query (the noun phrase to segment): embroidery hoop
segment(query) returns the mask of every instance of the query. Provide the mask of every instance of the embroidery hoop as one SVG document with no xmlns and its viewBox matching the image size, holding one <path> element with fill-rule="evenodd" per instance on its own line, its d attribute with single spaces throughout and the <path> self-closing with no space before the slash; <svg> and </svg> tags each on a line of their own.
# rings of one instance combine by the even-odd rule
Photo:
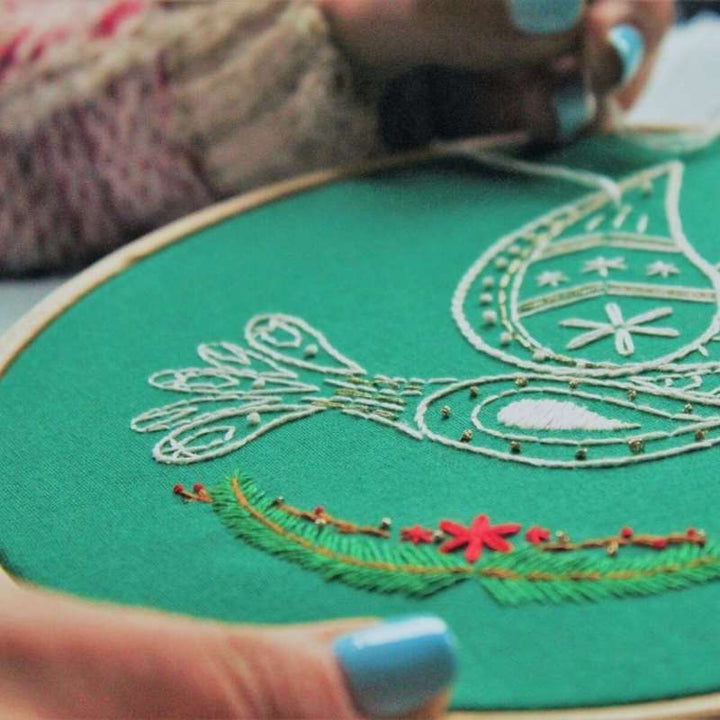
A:
<svg viewBox="0 0 720 720">
<path fill-rule="evenodd" d="M 131 267 L 137 262 L 201 230 L 274 201 L 337 181 L 385 170 L 407 167 L 419 162 L 446 157 L 446 150 L 438 149 L 416 152 L 342 168 L 320 171 L 259 189 L 217 204 L 167 225 L 117 250 L 89 267 L 68 281 L 33 308 L 0 337 L 0 380 L 23 351 L 55 320 L 93 290 Z M 491 718 L 516 719 L 606 720 L 620 716 L 634 720 L 650 718 L 695 718 L 720 716 L 720 692 L 670 700 L 614 706 L 534 711 L 488 711 L 451 713 L 450 717 L 460 720 Z M 512 147 L 524 138 L 517 134 L 491 137 L 473 143 L 474 149 L 487 150 Z M 637 132 L 675 133 L 687 129 L 680 126 L 644 126 L 636 130 L 623 128 L 623 136 Z"/>
</svg>

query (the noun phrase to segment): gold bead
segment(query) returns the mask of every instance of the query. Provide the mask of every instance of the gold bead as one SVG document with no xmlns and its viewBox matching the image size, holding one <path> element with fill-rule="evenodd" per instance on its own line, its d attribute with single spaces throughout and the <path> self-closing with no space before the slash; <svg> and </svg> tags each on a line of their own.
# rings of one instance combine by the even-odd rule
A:
<svg viewBox="0 0 720 720">
<path fill-rule="evenodd" d="M 314 519 L 314 523 L 318 526 L 326 526 L 327 524 L 327 520 L 323 517 L 318 517 Z"/>
<path fill-rule="evenodd" d="M 511 441 L 510 444 L 510 449 L 511 453 L 515 454 L 519 454 L 521 451 L 521 447 L 519 442 L 517 441 Z"/>
<path fill-rule="evenodd" d="M 469 390 L 470 398 L 477 398 L 479 394 L 479 389 L 475 386 L 471 386 Z"/>
<path fill-rule="evenodd" d="M 462 434 L 461 438 L 461 442 L 466 443 L 470 442 L 472 440 L 473 434 L 472 430 L 468 429 L 466 429 Z"/>
<path fill-rule="evenodd" d="M 443 542 L 445 538 L 445 534 L 440 530 L 437 530 L 433 531 L 432 536 L 433 542 L 438 543 Z"/>
<path fill-rule="evenodd" d="M 516 385 L 521 388 L 527 387 L 528 383 L 528 382 L 527 378 L 523 377 L 518 377 L 515 381 Z"/>
<path fill-rule="evenodd" d="M 451 408 L 447 405 L 446 405 L 442 407 L 441 412 L 442 417 L 445 419 L 449 418 L 451 414 Z"/>
<path fill-rule="evenodd" d="M 627 396 L 629 400 L 633 401 L 636 399 L 637 395 L 637 391 L 635 389 L 631 389 L 627 391 Z"/>
<path fill-rule="evenodd" d="M 562 543 L 566 543 L 569 542 L 569 538 L 568 534 L 561 530 L 558 530 L 555 534 L 557 540 Z"/>
<path fill-rule="evenodd" d="M 390 517 L 386 517 L 381 520 L 380 524 L 380 528 L 384 530 L 386 530 L 390 529 L 392 525 L 392 521 Z"/>
<path fill-rule="evenodd" d="M 695 432 L 695 440 L 699 442 L 704 441 L 706 438 L 707 433 L 704 429 L 700 429 Z"/>
<path fill-rule="evenodd" d="M 619 548 L 619 544 L 616 540 L 612 540 L 606 547 L 607 554 L 611 556 L 615 556 Z"/>
<path fill-rule="evenodd" d="M 628 442 L 628 446 L 632 453 L 637 454 L 644 452 L 644 441 L 640 439 L 633 439 Z"/>
<path fill-rule="evenodd" d="M 584 461 L 587 457 L 587 450 L 584 448 L 578 448 L 578 449 L 575 454 L 575 458 L 579 461 Z"/>
</svg>

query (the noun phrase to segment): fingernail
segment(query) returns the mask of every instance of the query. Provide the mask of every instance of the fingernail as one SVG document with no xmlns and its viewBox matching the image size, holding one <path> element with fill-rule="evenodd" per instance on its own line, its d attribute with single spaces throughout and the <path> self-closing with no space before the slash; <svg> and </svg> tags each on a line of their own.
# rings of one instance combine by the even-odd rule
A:
<svg viewBox="0 0 720 720">
<path fill-rule="evenodd" d="M 363 714 L 373 717 L 394 717 L 417 709 L 450 685 L 456 670 L 456 640 L 446 623 L 437 616 L 423 615 L 396 619 L 340 637 L 334 644 L 334 650 L 345 675 L 348 686 L 357 709 Z"/>
<path fill-rule="evenodd" d="M 583 85 L 579 83 L 573 83 L 566 86 L 557 91 L 554 97 L 554 108 L 556 113 L 558 136 L 561 140 L 570 139 L 579 133 L 581 129 L 593 119 L 596 109 L 596 102 L 592 93 Z"/>
<path fill-rule="evenodd" d="M 629 24 L 625 24 L 612 28 L 608 34 L 608 40 L 617 53 L 622 66 L 621 85 L 627 85 L 636 74 L 643 60 L 645 48 L 643 36 L 635 26 Z"/>
<path fill-rule="evenodd" d="M 507 0 L 512 22 L 521 31 L 532 34 L 549 34 L 562 32 L 571 29 L 578 21 L 582 13 L 582 0 Z"/>
</svg>

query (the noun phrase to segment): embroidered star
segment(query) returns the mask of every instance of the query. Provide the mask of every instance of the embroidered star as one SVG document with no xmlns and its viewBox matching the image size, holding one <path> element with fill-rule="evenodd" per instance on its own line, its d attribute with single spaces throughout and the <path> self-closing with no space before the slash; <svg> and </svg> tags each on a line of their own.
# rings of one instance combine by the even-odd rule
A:
<svg viewBox="0 0 720 720">
<path fill-rule="evenodd" d="M 429 543 L 433 542 L 433 532 L 419 525 L 416 525 L 408 528 L 403 528 L 401 532 L 401 540 L 411 542 L 415 545 L 422 543 Z"/>
<path fill-rule="evenodd" d="M 537 276 L 536 281 L 538 287 L 550 286 L 554 288 L 563 282 L 568 282 L 568 278 L 560 271 L 544 271 Z"/>
<path fill-rule="evenodd" d="M 653 276 L 661 276 L 662 278 L 666 278 L 671 275 L 679 274 L 679 270 L 675 264 L 658 260 L 646 266 L 646 275 L 650 277 Z"/>
<path fill-rule="evenodd" d="M 491 526 L 487 516 L 481 514 L 474 519 L 469 527 L 450 521 L 441 521 L 440 526 L 441 530 L 453 538 L 444 543 L 439 549 L 442 553 L 448 553 L 465 546 L 465 558 L 468 562 L 472 563 L 478 560 L 484 547 L 500 552 L 510 552 L 513 548 L 512 544 L 506 540 L 505 536 L 515 535 L 522 527 L 515 523 L 508 523 Z"/>
<path fill-rule="evenodd" d="M 649 323 L 672 314 L 673 310 L 669 307 L 657 308 L 637 315 L 625 320 L 619 305 L 613 302 L 605 305 L 605 311 L 610 322 L 600 322 L 578 318 L 571 318 L 558 323 L 564 327 L 579 328 L 587 330 L 574 338 L 566 345 L 566 349 L 573 350 L 586 346 L 608 336 L 614 336 L 616 352 L 622 356 L 629 356 L 635 352 L 632 334 L 671 338 L 678 337 L 679 333 L 675 328 L 646 326 Z"/>
<path fill-rule="evenodd" d="M 525 536 L 526 540 L 534 545 L 537 545 L 548 541 L 550 537 L 550 532 L 548 529 L 537 526 L 533 526 L 526 532 Z"/>
<path fill-rule="evenodd" d="M 608 277 L 610 270 L 627 270 L 623 257 L 606 258 L 598 255 L 595 259 L 585 262 L 582 271 L 584 274 L 593 272 L 597 272 L 603 278 Z"/>
</svg>

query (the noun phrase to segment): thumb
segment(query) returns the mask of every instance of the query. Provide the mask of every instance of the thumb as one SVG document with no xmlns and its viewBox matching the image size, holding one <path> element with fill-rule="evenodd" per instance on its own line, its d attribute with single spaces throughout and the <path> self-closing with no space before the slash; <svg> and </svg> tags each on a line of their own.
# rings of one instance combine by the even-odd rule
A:
<svg viewBox="0 0 720 720">
<path fill-rule="evenodd" d="M 381 622 L 365 619 L 290 626 L 230 625 L 152 611 L 96 603 L 9 582 L 0 587 L 0 716 L 18 708 L 27 708 L 27 717 L 186 717 L 281 718 L 438 717 L 443 713 L 455 667 L 455 642 L 445 623 L 435 616 L 417 616 Z"/>
<path fill-rule="evenodd" d="M 268 629 L 242 628 L 233 631 L 231 642 L 237 655 L 241 686 L 257 688 L 260 716 L 304 718 L 315 717 L 351 718 L 361 717 L 409 717 L 435 718 L 443 716 L 449 697 L 448 689 L 455 673 L 455 639 L 444 621 L 437 617 L 427 615 L 403 617 L 378 623 L 366 620 L 348 620 L 310 625 Z"/>
</svg>

